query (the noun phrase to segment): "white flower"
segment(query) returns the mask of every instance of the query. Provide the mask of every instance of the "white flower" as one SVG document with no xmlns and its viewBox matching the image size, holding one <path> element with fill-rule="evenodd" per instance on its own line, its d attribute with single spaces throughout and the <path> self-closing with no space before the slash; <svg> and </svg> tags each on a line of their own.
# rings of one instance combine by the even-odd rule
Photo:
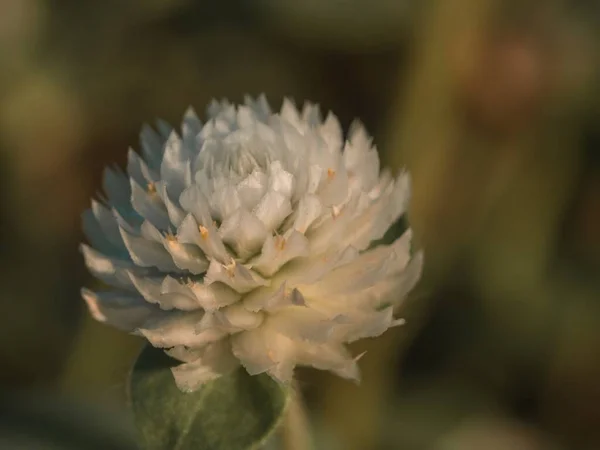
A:
<svg viewBox="0 0 600 450">
<path fill-rule="evenodd" d="M 410 255 L 410 230 L 390 245 L 370 248 L 406 210 L 409 194 L 409 176 L 403 172 L 394 180 L 387 171 L 380 174 L 378 155 L 362 125 L 353 126 L 345 142 L 337 118 L 330 113 L 323 123 L 316 105 L 306 104 L 301 114 L 285 99 L 280 114 L 273 113 L 263 95 L 257 101 L 247 98 L 244 106 L 213 102 L 208 109 L 210 120 L 203 126 L 191 109 L 185 114 L 180 135 L 160 121 L 157 133 L 145 126 L 141 134 L 142 158 L 130 150 L 126 175 L 116 168 L 106 170 L 103 184 L 107 198 L 94 202 L 84 216 L 84 227 L 91 246 L 81 245 L 90 272 L 112 288 L 102 292 L 81 291 L 94 318 L 146 338 L 155 347 L 165 348 L 168 354 L 183 362 L 172 370 L 179 388 L 190 391 L 242 364 L 251 375 L 265 372 L 281 382 L 290 381 L 295 365 L 308 365 L 352 379 L 359 379 L 357 363 L 343 344 L 362 338 L 376 336 L 400 322 L 393 317 L 393 308 L 419 280 L 423 254 Z"/>
</svg>

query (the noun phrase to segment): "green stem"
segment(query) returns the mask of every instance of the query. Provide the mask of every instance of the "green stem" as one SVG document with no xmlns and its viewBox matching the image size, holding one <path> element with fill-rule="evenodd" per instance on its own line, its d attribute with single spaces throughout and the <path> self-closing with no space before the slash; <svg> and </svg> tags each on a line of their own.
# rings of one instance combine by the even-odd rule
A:
<svg viewBox="0 0 600 450">
<path fill-rule="evenodd" d="M 305 405 L 299 388 L 297 382 L 293 382 L 291 396 L 283 426 L 282 437 L 282 448 L 286 450 L 311 450 L 314 448 L 312 440 L 312 435 L 310 429 L 310 423 Z"/>
</svg>

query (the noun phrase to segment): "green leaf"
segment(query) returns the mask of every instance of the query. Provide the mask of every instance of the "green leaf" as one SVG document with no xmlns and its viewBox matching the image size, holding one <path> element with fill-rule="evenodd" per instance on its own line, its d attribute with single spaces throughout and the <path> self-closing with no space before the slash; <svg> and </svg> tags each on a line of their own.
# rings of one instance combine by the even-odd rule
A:
<svg viewBox="0 0 600 450">
<path fill-rule="evenodd" d="M 284 413 L 289 394 L 287 389 L 266 375 L 251 376 L 242 368 L 209 383 L 192 393 L 181 392 L 175 384 L 170 368 L 180 363 L 165 354 L 162 350 L 147 346 L 136 361 L 130 379 L 130 398 L 141 447 L 146 450 L 242 450 L 259 448 L 267 440 L 279 424 Z"/>
</svg>

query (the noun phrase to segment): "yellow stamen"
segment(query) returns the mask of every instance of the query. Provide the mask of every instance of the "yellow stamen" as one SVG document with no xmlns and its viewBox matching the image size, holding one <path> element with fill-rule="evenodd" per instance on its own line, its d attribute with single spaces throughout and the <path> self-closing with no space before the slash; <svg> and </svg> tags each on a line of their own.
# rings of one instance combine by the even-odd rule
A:
<svg viewBox="0 0 600 450">
<path fill-rule="evenodd" d="M 235 260 L 232 259 L 231 263 L 227 265 L 223 265 L 226 270 L 230 278 L 233 278 L 235 274 L 236 263 Z"/>
<path fill-rule="evenodd" d="M 147 186 L 147 192 L 150 194 L 156 194 L 157 191 L 156 188 L 155 184 L 153 182 L 149 182 Z"/>
<path fill-rule="evenodd" d="M 207 239 L 208 235 L 209 234 L 208 229 L 201 225 L 200 224 L 199 229 L 200 233 L 202 238 L 205 240 Z"/>
<path fill-rule="evenodd" d="M 286 239 L 278 235 L 275 239 L 275 246 L 278 250 L 283 251 L 286 245 Z"/>
<path fill-rule="evenodd" d="M 330 182 L 336 175 L 336 171 L 330 168 L 328 168 L 327 172 L 327 176 Z"/>
</svg>

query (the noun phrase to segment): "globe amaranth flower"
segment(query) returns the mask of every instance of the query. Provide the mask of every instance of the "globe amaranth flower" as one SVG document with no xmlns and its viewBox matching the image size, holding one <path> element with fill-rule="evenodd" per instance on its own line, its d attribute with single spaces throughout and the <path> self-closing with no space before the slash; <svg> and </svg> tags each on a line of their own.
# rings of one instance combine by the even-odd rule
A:
<svg viewBox="0 0 600 450">
<path fill-rule="evenodd" d="M 191 109 L 185 114 L 180 133 L 159 121 L 157 133 L 147 126 L 141 132 L 142 158 L 130 149 L 126 174 L 116 168 L 106 169 L 103 182 L 106 198 L 94 202 L 84 216 L 84 227 L 91 246 L 81 245 L 90 272 L 111 287 L 101 292 L 81 291 L 94 318 L 141 336 L 182 363 L 172 369 L 178 387 L 189 392 L 241 365 L 251 374 L 267 373 L 283 383 L 291 380 L 295 365 L 307 365 L 353 379 L 360 377 L 357 362 L 344 345 L 361 338 L 376 336 L 402 321 L 394 318 L 394 306 L 415 285 L 421 273 L 422 253 L 410 254 L 411 230 L 391 244 L 371 247 L 406 210 L 409 194 L 409 176 L 405 171 L 395 179 L 387 171 L 380 172 L 378 155 L 362 125 L 354 124 L 345 141 L 338 119 L 331 112 L 323 122 L 317 105 L 306 104 L 301 113 L 286 99 L 279 113 L 273 113 L 263 95 L 256 100 L 247 98 L 244 106 L 213 102 L 208 109 L 209 121 L 203 125 Z"/>
</svg>

